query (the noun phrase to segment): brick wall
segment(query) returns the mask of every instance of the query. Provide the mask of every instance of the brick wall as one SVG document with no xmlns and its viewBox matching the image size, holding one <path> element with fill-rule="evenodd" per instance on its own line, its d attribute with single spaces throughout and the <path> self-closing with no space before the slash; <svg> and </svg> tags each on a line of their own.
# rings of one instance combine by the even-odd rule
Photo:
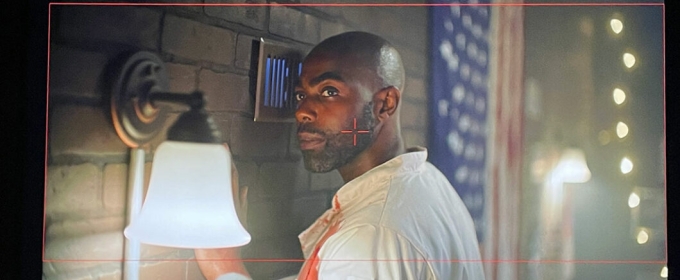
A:
<svg viewBox="0 0 680 280">
<path fill-rule="evenodd" d="M 243 250 L 243 258 L 269 258 L 302 259 L 297 235 L 329 207 L 332 195 L 343 183 L 338 173 L 312 174 L 304 170 L 294 134 L 294 124 L 253 123 L 253 101 L 248 92 L 248 77 L 251 39 L 260 37 L 309 49 L 325 38 L 345 31 L 362 30 L 382 35 L 394 43 L 401 52 L 406 67 L 407 77 L 402 114 L 403 135 L 407 145 L 425 145 L 427 128 L 427 10 L 423 7 L 406 8 L 400 7 L 231 7 L 169 6 L 138 7 L 52 6 L 51 29 L 48 154 L 46 208 L 45 259 L 43 269 L 44 279 L 121 279 L 124 238 L 121 232 L 125 225 L 126 192 L 129 150 L 114 132 L 102 91 L 102 77 L 105 67 L 121 52 L 137 49 L 157 52 L 166 63 L 170 77 L 170 90 L 182 93 L 201 88 L 209 99 L 207 107 L 232 149 L 242 184 L 250 186 L 248 227 L 253 239 Z M 141 279 L 203 279 L 193 258 L 193 251 L 142 245 L 142 261 Z M 248 262 L 247 267 L 255 279 L 269 279 L 296 273 L 302 262 Z M 147 147 L 146 180 L 147 185 L 153 151 L 166 135 L 161 134 Z M 267 3 L 257 1 L 233 1 L 240 3 Z M 173 114 L 168 123 L 177 119 Z"/>
</svg>

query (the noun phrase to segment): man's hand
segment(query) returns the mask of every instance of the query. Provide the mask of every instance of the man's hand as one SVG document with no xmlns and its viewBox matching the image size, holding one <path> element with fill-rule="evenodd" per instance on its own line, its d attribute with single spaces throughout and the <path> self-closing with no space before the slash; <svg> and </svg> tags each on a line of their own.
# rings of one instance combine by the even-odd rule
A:
<svg viewBox="0 0 680 280">
<path fill-rule="evenodd" d="M 201 249 L 194 249 L 195 255 L 200 269 L 207 280 L 213 280 L 222 275 L 230 272 L 234 272 L 248 276 L 249 275 L 242 263 L 240 255 L 240 248 Z M 232 176 L 232 191 L 234 199 L 234 204 L 239 220 L 243 226 L 247 229 L 247 198 L 248 186 L 239 187 L 238 172 L 235 165 L 232 160 L 231 172 Z M 229 150 L 229 148 L 225 143 L 225 147 Z"/>
</svg>

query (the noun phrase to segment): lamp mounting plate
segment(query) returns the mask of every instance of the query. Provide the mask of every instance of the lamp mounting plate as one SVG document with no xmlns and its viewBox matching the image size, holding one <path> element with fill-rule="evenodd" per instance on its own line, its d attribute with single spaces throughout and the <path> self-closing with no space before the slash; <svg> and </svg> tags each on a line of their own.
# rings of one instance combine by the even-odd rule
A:
<svg viewBox="0 0 680 280">
<path fill-rule="evenodd" d="M 161 59 L 153 53 L 145 51 L 140 51 L 129 56 L 120 68 L 114 80 L 111 95 L 111 110 L 114 127 L 121 140 L 131 148 L 138 148 L 147 143 L 157 135 L 166 123 L 169 109 L 164 106 L 153 106 L 149 99 L 150 94 L 154 92 L 166 92 L 169 86 L 169 81 L 166 67 Z"/>
</svg>

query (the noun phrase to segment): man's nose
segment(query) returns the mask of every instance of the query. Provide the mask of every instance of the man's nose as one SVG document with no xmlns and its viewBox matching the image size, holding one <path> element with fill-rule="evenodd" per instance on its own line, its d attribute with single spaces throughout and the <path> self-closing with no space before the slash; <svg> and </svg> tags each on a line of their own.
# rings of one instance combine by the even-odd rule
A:
<svg viewBox="0 0 680 280">
<path fill-rule="evenodd" d="M 299 103 L 298 107 L 295 113 L 295 116 L 298 123 L 306 123 L 313 122 L 315 121 L 317 116 L 316 112 L 315 107 L 312 100 L 306 99 Z"/>
</svg>

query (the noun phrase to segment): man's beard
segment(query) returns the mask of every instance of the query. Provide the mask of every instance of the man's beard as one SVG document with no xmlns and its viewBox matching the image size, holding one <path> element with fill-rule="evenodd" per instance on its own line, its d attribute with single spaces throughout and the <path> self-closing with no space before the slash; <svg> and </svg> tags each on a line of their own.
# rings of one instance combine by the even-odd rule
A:
<svg viewBox="0 0 680 280">
<path fill-rule="evenodd" d="M 320 151 L 308 150 L 303 150 L 302 153 L 306 169 L 312 172 L 319 173 L 323 173 L 328 172 L 343 166 L 350 162 L 359 154 L 365 150 L 371 145 L 376 122 L 372 112 L 372 102 L 365 106 L 361 117 L 356 119 L 357 126 L 354 130 L 354 118 L 350 119 L 345 130 L 353 130 L 352 133 L 343 133 L 340 131 L 325 131 L 311 127 L 302 124 L 298 126 L 298 132 L 307 132 L 316 133 L 323 137 L 326 141 L 324 146 Z M 368 133 L 357 133 L 361 130 L 368 131 Z M 354 145 L 354 138 L 356 134 L 356 145 Z"/>
</svg>

